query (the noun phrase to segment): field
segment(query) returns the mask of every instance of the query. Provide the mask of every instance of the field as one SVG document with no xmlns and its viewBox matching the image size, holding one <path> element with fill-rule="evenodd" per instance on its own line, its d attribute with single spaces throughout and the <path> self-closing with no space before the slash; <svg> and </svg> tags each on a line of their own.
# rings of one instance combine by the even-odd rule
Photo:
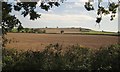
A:
<svg viewBox="0 0 120 72">
<path fill-rule="evenodd" d="M 86 34 L 90 35 L 88 34 L 93 35 L 118 35 L 118 33 L 114 32 L 100 31 L 95 31 L 90 29 L 84 28 L 25 28 L 22 30 L 25 34 L 26 32 L 29 33 L 36 33 L 36 32 L 39 33 L 43 33 L 40 31 L 45 31 L 45 33 L 50 34 L 60 34 L 63 29 L 64 33 L 65 34 Z M 11 32 L 13 33 L 17 33 L 17 29 L 14 28 Z M 35 32 L 34 32 L 30 32 L 32 31 L 35 30 Z M 32 29 L 33 29 L 34 30 L 32 30 Z"/>
<path fill-rule="evenodd" d="M 7 36 L 8 40 L 9 40 L 6 46 L 6 48 L 15 48 L 21 50 L 33 50 L 35 51 L 42 50 L 47 46 L 50 44 L 54 44 L 58 43 L 63 45 L 63 48 L 67 47 L 71 45 L 75 45 L 77 44 L 81 46 L 82 47 L 96 48 L 100 48 L 101 46 L 105 47 L 103 46 L 107 46 L 109 45 L 118 43 L 118 36 L 114 36 L 100 35 L 88 35 L 72 34 L 43 34 L 27 33 L 8 33 Z"/>
</svg>

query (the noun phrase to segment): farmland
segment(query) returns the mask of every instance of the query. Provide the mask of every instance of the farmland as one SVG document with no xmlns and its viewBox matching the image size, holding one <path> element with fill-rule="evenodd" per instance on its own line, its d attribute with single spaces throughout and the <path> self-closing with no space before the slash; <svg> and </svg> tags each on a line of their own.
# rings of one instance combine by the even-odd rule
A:
<svg viewBox="0 0 120 72">
<path fill-rule="evenodd" d="M 37 49 L 37 51 L 42 50 L 47 46 L 50 44 L 54 44 L 58 43 L 64 46 L 63 47 L 63 48 L 67 47 L 71 45 L 75 45 L 77 44 L 81 46 L 81 47 L 96 48 L 100 48 L 101 46 L 105 47 L 103 46 L 107 46 L 109 45 L 118 43 L 118 36 L 114 36 L 100 35 L 89 35 L 73 34 L 43 34 L 27 33 L 8 33 L 7 35 L 7 39 L 9 40 L 6 46 L 6 48 L 15 48 L 21 50 L 32 50 L 36 51 Z"/>
</svg>

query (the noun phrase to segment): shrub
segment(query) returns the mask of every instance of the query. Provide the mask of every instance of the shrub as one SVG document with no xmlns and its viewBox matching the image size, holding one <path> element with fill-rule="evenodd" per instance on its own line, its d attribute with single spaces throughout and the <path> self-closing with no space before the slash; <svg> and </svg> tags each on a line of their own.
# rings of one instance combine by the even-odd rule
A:
<svg viewBox="0 0 120 72">
<path fill-rule="evenodd" d="M 101 49 L 94 51 L 96 50 L 91 50 L 88 48 L 83 48 L 77 45 L 69 46 L 67 50 L 63 51 L 62 47 L 63 46 L 57 43 L 55 44 L 51 44 L 45 48 L 45 50 L 41 52 L 39 51 L 33 52 L 35 51 L 28 51 L 22 52 L 24 51 L 19 51 L 12 49 L 3 49 L 3 69 L 4 71 L 11 70 L 90 70 L 88 71 L 97 70 L 119 70 L 120 66 L 120 45 L 112 45 L 108 47 L 103 48 L 99 48 Z"/>
<path fill-rule="evenodd" d="M 92 60 L 92 64 L 90 65 L 92 65 L 92 69 L 99 70 L 119 70 L 120 66 L 120 45 L 111 45 L 111 46 L 103 48 L 100 48 L 99 51 L 97 51 L 94 55 Z"/>
<path fill-rule="evenodd" d="M 68 70 L 90 70 L 90 59 L 91 51 L 87 48 L 81 48 L 78 46 L 72 46 L 72 47 L 68 49 L 69 50 L 65 52 L 67 53 L 64 54 L 65 63 L 64 61 L 65 65 L 64 68 Z"/>
</svg>

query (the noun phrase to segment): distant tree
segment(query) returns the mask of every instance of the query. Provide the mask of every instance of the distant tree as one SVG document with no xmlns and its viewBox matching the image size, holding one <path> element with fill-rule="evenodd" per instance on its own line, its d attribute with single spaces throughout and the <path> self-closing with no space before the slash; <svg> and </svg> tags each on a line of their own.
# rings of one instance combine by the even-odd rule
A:
<svg viewBox="0 0 120 72">
<path fill-rule="evenodd" d="M 28 33 L 30 29 L 28 28 L 24 28 L 25 32 Z"/>
<path fill-rule="evenodd" d="M 24 31 L 20 31 L 23 33 L 24 33 Z"/>
<path fill-rule="evenodd" d="M 31 28 L 30 31 L 31 33 L 35 33 L 35 29 L 33 28 Z"/>
<path fill-rule="evenodd" d="M 75 27 L 71 27 L 71 29 L 75 29 Z"/>
<path fill-rule="evenodd" d="M 61 30 L 60 33 L 63 34 L 64 32 L 64 30 Z"/>
<path fill-rule="evenodd" d="M 17 29 L 19 33 L 23 28 L 24 27 L 20 24 Z"/>
<path fill-rule="evenodd" d="M 106 32 L 104 31 L 102 30 L 102 32 Z"/>
<path fill-rule="evenodd" d="M 80 31 L 82 31 L 82 28 L 80 26 Z"/>
<path fill-rule="evenodd" d="M 46 33 L 46 30 L 43 30 L 43 33 Z"/>
<path fill-rule="evenodd" d="M 120 31 L 116 32 L 119 34 L 120 34 Z"/>
<path fill-rule="evenodd" d="M 35 34 L 36 33 L 40 32 L 40 29 L 34 29 Z"/>
</svg>

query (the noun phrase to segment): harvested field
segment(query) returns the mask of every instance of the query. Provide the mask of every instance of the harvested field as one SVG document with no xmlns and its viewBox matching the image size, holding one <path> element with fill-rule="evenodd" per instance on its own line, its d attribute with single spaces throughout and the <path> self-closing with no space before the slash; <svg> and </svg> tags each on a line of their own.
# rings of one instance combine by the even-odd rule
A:
<svg viewBox="0 0 120 72">
<path fill-rule="evenodd" d="M 14 48 L 22 50 L 29 50 L 27 49 L 34 50 L 43 50 L 47 45 L 52 44 L 58 43 L 63 45 L 63 49 L 64 48 L 67 46 L 78 44 L 83 47 L 96 48 L 100 48 L 102 46 L 104 47 L 105 46 L 118 43 L 118 36 L 113 36 L 97 35 L 78 35 L 72 34 L 74 35 L 70 34 L 41 34 L 25 33 L 9 33 L 8 32 L 7 37 L 9 40 L 6 46 L 6 48 Z"/>
</svg>

